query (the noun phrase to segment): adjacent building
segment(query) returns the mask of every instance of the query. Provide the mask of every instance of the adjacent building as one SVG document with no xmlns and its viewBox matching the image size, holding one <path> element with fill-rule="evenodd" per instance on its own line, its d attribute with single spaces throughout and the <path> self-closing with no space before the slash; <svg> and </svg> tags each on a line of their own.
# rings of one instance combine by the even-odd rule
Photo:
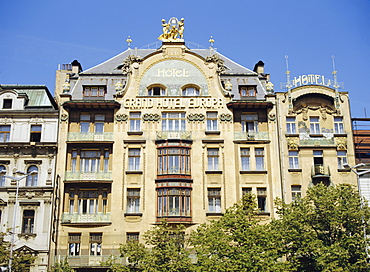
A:
<svg viewBox="0 0 370 272">
<path fill-rule="evenodd" d="M 11 248 L 20 254 L 27 252 L 37 257 L 35 262 L 30 266 L 30 271 L 47 271 L 50 251 L 49 253 L 52 208 L 57 147 L 58 121 L 58 111 L 57 106 L 49 91 L 45 86 L 9 85 L 0 85 L 0 169 L 1 173 L 0 180 L 0 231 L 4 232 L 15 229 L 13 237 L 8 233 L 8 241 L 14 241 Z"/>
<path fill-rule="evenodd" d="M 132 240 L 142 240 L 142 234 L 152 226 L 164 220 L 173 224 L 184 224 L 189 231 L 202 223 L 219 218 L 226 209 L 241 198 L 243 194 L 251 192 L 257 196 L 259 215 L 264 221 L 276 216 L 273 201 L 277 196 L 289 202 L 304 194 L 308 187 L 318 183 L 331 184 L 344 183 L 356 185 L 356 177 L 342 165 L 355 163 L 348 95 L 329 84 L 324 83 L 326 79 L 309 75 L 310 80 L 303 80 L 297 85 L 287 85 L 287 91 L 275 93 L 268 74 L 264 70 L 264 64 L 261 60 L 251 69 L 242 66 L 213 49 L 190 49 L 183 40 L 183 22 L 172 17 L 168 23 L 172 31 L 164 26 L 161 47 L 152 49 L 130 49 L 96 66 L 84 71 L 78 61 L 63 65 L 57 72 L 55 97 L 60 106 L 59 118 L 58 161 L 56 172 L 59 181 L 56 193 L 58 208 L 54 215 L 52 252 L 56 259 L 68 256 L 70 265 L 79 271 L 104 271 L 99 264 L 112 254 L 118 255 L 119 244 Z"/>
</svg>

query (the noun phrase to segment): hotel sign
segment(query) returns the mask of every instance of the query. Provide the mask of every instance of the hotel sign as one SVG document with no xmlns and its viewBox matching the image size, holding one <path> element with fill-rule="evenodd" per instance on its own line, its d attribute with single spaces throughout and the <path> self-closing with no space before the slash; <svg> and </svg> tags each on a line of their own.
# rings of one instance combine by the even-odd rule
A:
<svg viewBox="0 0 370 272">
<path fill-rule="evenodd" d="M 183 109 L 188 108 L 219 109 L 224 107 L 223 98 L 202 98 L 195 98 L 129 98 L 125 99 L 123 104 L 124 108 L 129 109 L 149 109 L 153 108 L 164 109 Z"/>
<path fill-rule="evenodd" d="M 298 77 L 294 77 L 294 78 L 291 82 L 293 88 L 305 85 L 318 85 L 330 87 L 333 87 L 333 81 L 330 79 L 325 78 L 323 75 L 308 74 L 306 75 L 302 75 Z"/>
</svg>

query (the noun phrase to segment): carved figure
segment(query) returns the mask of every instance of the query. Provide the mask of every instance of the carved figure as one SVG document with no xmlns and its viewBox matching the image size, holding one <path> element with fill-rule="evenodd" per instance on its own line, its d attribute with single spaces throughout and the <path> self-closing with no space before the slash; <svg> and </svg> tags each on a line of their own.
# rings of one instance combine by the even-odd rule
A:
<svg viewBox="0 0 370 272">
<path fill-rule="evenodd" d="M 216 64 L 217 66 L 216 71 L 221 74 L 225 72 L 227 69 L 227 68 L 224 64 L 224 60 L 223 60 L 216 54 L 215 54 L 211 56 L 207 56 L 205 60 L 206 63 L 210 63 L 212 62 Z"/>
<path fill-rule="evenodd" d="M 225 90 L 231 92 L 232 90 L 232 84 L 229 79 L 225 84 Z"/>
<path fill-rule="evenodd" d="M 158 39 L 163 41 L 164 42 L 170 42 L 183 41 L 184 25 L 184 18 L 182 18 L 179 22 L 177 18 L 173 17 L 169 20 L 168 24 L 163 18 L 162 21 L 162 29 L 163 33 L 158 37 Z"/>
<path fill-rule="evenodd" d="M 183 40 L 184 25 L 184 18 L 181 18 L 180 22 L 178 24 L 178 30 L 179 28 L 178 32 L 181 40 L 182 38 Z"/>
</svg>

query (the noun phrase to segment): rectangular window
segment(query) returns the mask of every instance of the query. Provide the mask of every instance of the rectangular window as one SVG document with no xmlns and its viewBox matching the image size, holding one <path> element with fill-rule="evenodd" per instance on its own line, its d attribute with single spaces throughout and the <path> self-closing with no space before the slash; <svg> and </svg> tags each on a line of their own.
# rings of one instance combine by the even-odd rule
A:
<svg viewBox="0 0 370 272">
<path fill-rule="evenodd" d="M 140 169 L 140 148 L 129 148 L 128 155 L 128 162 L 129 160 L 128 170 L 133 171 L 139 171 Z"/>
<path fill-rule="evenodd" d="M 345 151 L 337 151 L 338 168 L 339 169 L 343 169 L 346 167 L 342 166 L 348 163 L 347 160 L 347 152 Z"/>
<path fill-rule="evenodd" d="M 264 148 L 255 148 L 255 154 L 256 166 L 256 170 L 263 170 L 265 169 L 264 162 Z"/>
<path fill-rule="evenodd" d="M 157 188 L 157 217 L 178 216 L 187 217 L 191 216 L 191 209 L 190 211 L 191 203 L 191 188 L 170 187 L 170 184 L 174 186 L 178 185 L 179 187 L 180 183 L 172 182 L 167 182 L 169 187 L 165 188 Z M 188 186 L 190 185 L 182 183 L 181 186 Z M 158 186 L 162 186 L 161 184 L 157 184 Z"/>
<path fill-rule="evenodd" d="M 190 148 L 182 146 L 178 147 L 170 147 L 168 146 L 164 147 L 165 146 L 158 148 L 158 175 L 175 174 L 190 174 Z M 179 142 L 177 143 L 173 142 L 170 144 L 177 145 L 185 145 Z"/>
<path fill-rule="evenodd" d="M 289 134 L 296 134 L 296 122 L 295 117 L 286 117 L 286 131 L 287 129 L 286 133 Z"/>
<path fill-rule="evenodd" d="M 140 125 L 141 123 L 141 113 L 139 112 L 131 112 L 130 115 L 130 131 L 134 132 L 137 131 L 141 131 Z"/>
<path fill-rule="evenodd" d="M 292 185 L 291 187 L 292 201 L 294 201 L 300 198 L 301 198 L 301 186 L 299 185 Z"/>
<path fill-rule="evenodd" d="M 126 241 L 129 242 L 133 242 L 131 241 L 138 242 L 139 240 L 139 232 L 134 232 L 132 233 L 126 233 Z"/>
<path fill-rule="evenodd" d="M 162 113 L 162 131 L 185 131 L 186 124 L 185 113 L 183 112 L 179 113 Z"/>
<path fill-rule="evenodd" d="M 90 233 L 90 237 L 89 241 L 90 245 L 90 255 L 93 256 L 100 256 L 102 252 L 102 233 Z"/>
<path fill-rule="evenodd" d="M 217 112 L 207 112 L 207 131 L 216 131 L 218 130 L 217 117 Z"/>
<path fill-rule="evenodd" d="M 40 125 L 31 125 L 30 138 L 30 142 L 40 142 L 41 140 L 41 136 L 42 126 Z"/>
<path fill-rule="evenodd" d="M 127 189 L 127 213 L 140 213 L 140 189 Z"/>
<path fill-rule="evenodd" d="M 219 149 L 217 148 L 208 148 L 207 150 L 208 166 L 208 170 L 219 170 Z"/>
<path fill-rule="evenodd" d="M 266 188 L 257 188 L 257 194 L 258 210 L 261 212 L 266 212 L 267 210 L 266 200 L 267 198 L 267 193 Z"/>
<path fill-rule="evenodd" d="M 240 149 L 241 155 L 241 166 L 242 171 L 246 171 L 250 170 L 250 149 L 248 148 L 242 148 Z"/>
<path fill-rule="evenodd" d="M 289 151 L 289 169 L 299 169 L 299 162 L 298 151 Z"/>
<path fill-rule="evenodd" d="M 11 109 L 12 107 L 12 99 L 4 99 L 3 102 L 3 109 Z"/>
<path fill-rule="evenodd" d="M 69 256 L 79 256 L 80 254 L 80 253 L 81 233 L 69 233 L 68 236 L 68 240 Z"/>
<path fill-rule="evenodd" d="M 219 188 L 209 188 L 208 191 L 208 209 L 209 213 L 221 213 L 221 189 Z"/>
<path fill-rule="evenodd" d="M 81 214 L 96 214 L 98 211 L 98 191 L 96 190 L 80 190 L 78 196 L 78 213 Z"/>
<path fill-rule="evenodd" d="M 341 117 L 334 117 L 334 133 L 337 134 L 344 134 L 344 129 L 343 118 Z"/>
<path fill-rule="evenodd" d="M 22 229 L 22 233 L 27 234 L 32 234 L 33 232 L 34 227 L 35 211 L 33 210 L 24 210 L 23 213 L 23 220 Z"/>
<path fill-rule="evenodd" d="M 11 126 L 9 125 L 0 125 L 0 142 L 9 142 L 10 136 L 10 130 Z"/>
<path fill-rule="evenodd" d="M 94 123 L 95 129 L 95 133 L 103 133 L 104 131 L 104 127 L 105 115 L 99 114 L 100 115 L 95 115 L 95 125 Z"/>
<path fill-rule="evenodd" d="M 106 91 L 106 87 L 104 86 L 84 86 L 83 91 L 83 96 L 85 97 L 89 97 L 93 98 L 96 97 L 100 97 L 100 98 L 105 96 Z"/>
<path fill-rule="evenodd" d="M 254 86 L 241 86 L 240 89 L 240 96 L 243 97 L 255 97 L 256 95 L 256 87 Z"/>
<path fill-rule="evenodd" d="M 89 126 L 90 128 L 90 115 L 86 114 L 81 114 L 80 117 L 80 132 L 84 133 L 88 133 L 90 131 Z"/>
<path fill-rule="evenodd" d="M 246 195 L 247 194 L 252 194 L 252 188 L 248 187 L 244 187 L 243 189 L 242 187 L 242 196 Z"/>
<path fill-rule="evenodd" d="M 80 171 L 86 173 L 92 172 L 94 173 L 99 172 L 100 168 L 100 151 L 96 150 L 87 150 L 85 151 L 81 151 L 80 158 Z"/>
<path fill-rule="evenodd" d="M 319 117 L 310 117 L 310 134 L 320 134 L 320 128 Z"/>
<path fill-rule="evenodd" d="M 247 133 L 250 134 L 257 133 L 258 131 L 258 115 L 256 114 L 242 114 L 241 117 L 242 131 Z"/>
</svg>

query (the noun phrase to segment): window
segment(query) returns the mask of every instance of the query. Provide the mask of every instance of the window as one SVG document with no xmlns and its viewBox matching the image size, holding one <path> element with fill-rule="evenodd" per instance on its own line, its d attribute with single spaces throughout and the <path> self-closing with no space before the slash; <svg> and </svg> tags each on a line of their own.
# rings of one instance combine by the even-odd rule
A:
<svg viewBox="0 0 370 272">
<path fill-rule="evenodd" d="M 185 126 L 186 122 L 185 115 L 184 111 L 179 113 L 162 113 L 162 131 L 185 131 Z"/>
<path fill-rule="evenodd" d="M 301 198 L 301 186 L 299 185 L 292 185 L 291 187 L 292 201 L 294 201 L 300 198 Z"/>
<path fill-rule="evenodd" d="M 209 213 L 221 213 L 221 189 L 219 188 L 209 188 L 208 191 L 208 209 Z"/>
<path fill-rule="evenodd" d="M 90 237 L 89 241 L 90 245 L 90 255 L 93 256 L 100 256 L 102 252 L 102 238 L 103 234 L 101 233 L 90 233 Z"/>
<path fill-rule="evenodd" d="M 258 132 L 258 115 L 256 114 L 242 114 L 241 117 L 242 130 L 243 132 L 252 133 L 252 134 Z"/>
<path fill-rule="evenodd" d="M 321 150 L 313 150 L 313 154 L 314 164 L 317 165 L 323 165 L 323 151 Z"/>
<path fill-rule="evenodd" d="M 3 102 L 3 109 L 11 109 L 12 107 L 12 99 L 4 99 Z"/>
<path fill-rule="evenodd" d="M 99 114 L 97 115 L 95 115 L 95 133 L 103 133 L 104 131 L 104 127 L 105 115 Z"/>
<path fill-rule="evenodd" d="M 195 87 L 187 87 L 182 90 L 182 95 L 185 96 L 198 96 L 200 93 L 199 89 Z"/>
<path fill-rule="evenodd" d="M 190 144 L 181 142 L 167 142 L 169 143 L 160 144 L 158 147 L 158 175 L 181 174 L 186 175 L 190 175 Z"/>
<path fill-rule="evenodd" d="M 139 240 L 139 233 L 137 232 L 133 232 L 135 233 L 126 233 L 126 240 L 127 242 L 131 242 L 133 241 L 138 242 Z"/>
<path fill-rule="evenodd" d="M 310 117 L 310 134 L 320 134 L 320 128 L 319 117 Z"/>
<path fill-rule="evenodd" d="M 163 182 L 157 183 L 157 216 L 160 217 L 176 216 L 187 217 L 191 217 L 191 209 L 190 211 L 191 203 L 191 183 L 186 182 L 170 181 Z"/>
<path fill-rule="evenodd" d="M 218 129 L 217 112 L 207 112 L 207 131 L 217 131 Z"/>
<path fill-rule="evenodd" d="M 85 173 L 94 172 L 98 172 L 100 169 L 100 151 L 98 150 L 83 150 L 85 151 L 81 151 L 80 158 L 80 171 Z"/>
<path fill-rule="evenodd" d="M 341 117 L 334 117 L 334 133 L 337 134 L 344 134 L 344 129 L 343 118 Z"/>
<path fill-rule="evenodd" d="M 266 188 L 257 188 L 257 194 L 258 210 L 261 212 L 266 212 L 267 210 L 266 203 L 267 195 Z"/>
<path fill-rule="evenodd" d="M 42 126 L 40 125 L 31 125 L 30 140 L 30 142 L 40 142 L 41 140 L 41 132 Z"/>
<path fill-rule="evenodd" d="M 265 169 L 264 162 L 264 148 L 255 148 L 255 154 L 256 166 L 256 170 L 263 170 Z"/>
<path fill-rule="evenodd" d="M 295 117 L 286 117 L 286 133 L 289 134 L 296 134 L 296 128 Z"/>
<path fill-rule="evenodd" d="M 89 132 L 90 122 L 90 115 L 88 114 L 81 114 L 80 117 L 80 132 L 84 133 L 88 133 Z"/>
<path fill-rule="evenodd" d="M 256 95 L 256 87 L 254 86 L 241 86 L 240 89 L 240 96 L 243 97 L 255 97 Z"/>
<path fill-rule="evenodd" d="M 346 168 L 342 165 L 347 164 L 347 152 L 345 151 L 337 151 L 338 168 L 339 169 L 343 169 Z"/>
<path fill-rule="evenodd" d="M 208 166 L 208 170 L 219 170 L 219 149 L 217 148 L 208 148 L 207 150 Z"/>
<path fill-rule="evenodd" d="M 140 189 L 127 189 L 127 213 L 140 213 Z"/>
<path fill-rule="evenodd" d="M 9 142 L 10 136 L 10 125 L 0 125 L 0 142 Z"/>
<path fill-rule="evenodd" d="M 4 175 L 1 175 L 0 178 L 0 187 L 4 187 L 6 183 L 5 184 L 5 179 L 6 179 Z M 0 165 L 0 172 L 3 171 L 5 172 L 3 173 L 7 173 L 4 171 L 6 171 L 6 167 L 2 165 Z"/>
<path fill-rule="evenodd" d="M 33 165 L 27 168 L 27 174 L 29 174 L 34 171 L 35 173 L 31 175 L 27 176 L 26 181 L 26 186 L 37 186 L 38 178 L 38 167 Z"/>
<path fill-rule="evenodd" d="M 247 194 L 252 194 L 252 188 L 248 187 L 244 187 L 246 188 L 242 188 L 242 196 L 246 195 Z"/>
<path fill-rule="evenodd" d="M 130 131 L 141 131 L 140 125 L 141 121 L 141 113 L 131 112 L 130 115 Z"/>
<path fill-rule="evenodd" d="M 83 90 L 83 94 L 84 98 L 86 97 L 93 98 L 100 97 L 104 97 L 106 92 L 106 87 L 104 86 L 84 86 Z"/>
<path fill-rule="evenodd" d="M 108 188 L 85 188 L 74 187 L 66 189 L 69 195 L 68 213 L 72 214 L 74 213 L 83 214 L 95 214 L 99 213 L 106 214 L 108 205 Z"/>
<path fill-rule="evenodd" d="M 166 93 L 165 88 L 164 88 L 160 86 L 155 86 L 148 89 L 148 96 L 164 96 Z"/>
<path fill-rule="evenodd" d="M 23 213 L 22 233 L 25 234 L 32 234 L 33 232 L 34 227 L 35 211 L 33 210 L 24 210 Z"/>
<path fill-rule="evenodd" d="M 289 151 L 289 169 L 299 169 L 298 152 L 299 151 Z"/>
<path fill-rule="evenodd" d="M 128 152 L 128 156 L 129 162 L 128 170 L 132 171 L 136 171 L 140 170 L 140 148 L 129 148 Z"/>
<path fill-rule="evenodd" d="M 68 236 L 68 241 L 69 255 L 72 256 L 79 256 L 80 254 L 80 253 L 81 233 L 69 233 Z"/>
<path fill-rule="evenodd" d="M 240 149 L 241 157 L 241 166 L 242 171 L 246 171 L 250 170 L 250 149 L 248 148 L 242 148 Z"/>
</svg>

